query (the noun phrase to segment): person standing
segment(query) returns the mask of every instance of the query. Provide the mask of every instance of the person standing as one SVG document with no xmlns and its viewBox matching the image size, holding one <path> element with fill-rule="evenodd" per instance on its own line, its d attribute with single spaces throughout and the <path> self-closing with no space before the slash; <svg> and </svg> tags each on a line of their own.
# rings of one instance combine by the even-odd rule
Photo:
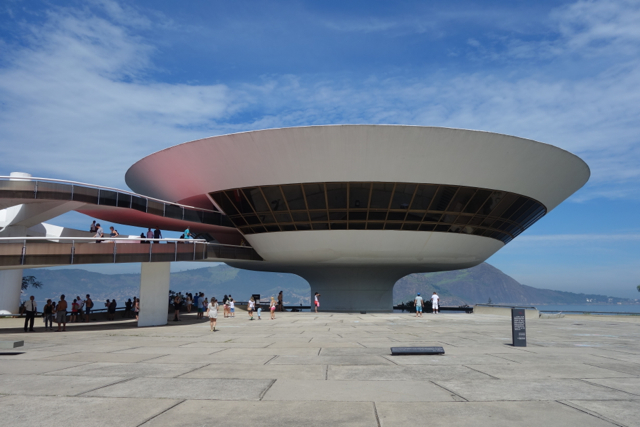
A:
<svg viewBox="0 0 640 427">
<path fill-rule="evenodd" d="M 156 228 L 153 233 L 154 240 L 155 239 L 163 239 L 162 234 L 159 228 L 160 227 L 156 227 Z M 161 242 L 157 242 L 155 243 L 159 243 Z"/>
<path fill-rule="evenodd" d="M 187 293 L 186 301 L 187 305 L 187 312 L 190 313 L 191 311 L 193 300 L 190 293 Z"/>
<path fill-rule="evenodd" d="M 231 318 L 235 317 L 235 301 L 230 297 L 228 302 L 229 306 L 230 316 Z"/>
<path fill-rule="evenodd" d="M 283 304 L 283 291 L 281 290 L 278 295 L 277 300 L 277 310 L 281 312 L 284 311 Z"/>
<path fill-rule="evenodd" d="M 276 302 L 274 298 L 275 297 L 271 297 L 270 306 L 270 310 L 271 320 L 274 320 L 275 318 Z"/>
<path fill-rule="evenodd" d="M 255 302 L 256 306 L 256 309 L 258 320 L 261 320 L 261 313 L 262 309 L 261 307 L 260 300 L 256 300 Z"/>
<path fill-rule="evenodd" d="M 218 304 L 216 298 L 212 297 L 211 301 L 208 306 L 207 310 L 207 314 L 209 318 L 210 322 L 210 328 L 212 332 L 216 331 L 217 318 L 218 310 Z"/>
<path fill-rule="evenodd" d="M 45 306 L 43 308 L 43 312 L 45 327 L 45 329 L 53 330 L 53 307 L 51 299 L 48 299 Z"/>
<path fill-rule="evenodd" d="M 190 228 L 186 228 L 184 232 L 183 233 L 182 238 L 185 239 L 191 239 L 192 237 L 192 235 L 189 229 Z"/>
<path fill-rule="evenodd" d="M 134 309 L 136 320 L 137 322 L 139 319 L 140 307 L 140 303 L 138 298 L 136 297 L 134 297 Z"/>
<path fill-rule="evenodd" d="M 317 292 L 315 292 L 314 299 L 315 313 L 319 312 L 318 311 L 318 307 L 320 306 L 319 300 L 319 298 L 321 295 Z"/>
<path fill-rule="evenodd" d="M 179 316 L 181 301 L 180 295 L 178 293 L 174 298 L 173 304 L 174 308 L 174 321 L 180 321 Z"/>
<path fill-rule="evenodd" d="M 251 297 L 248 303 L 248 313 L 250 317 L 250 320 L 253 320 L 253 311 L 255 306 L 255 302 L 253 297 Z"/>
<path fill-rule="evenodd" d="M 126 301 L 125 304 L 125 309 L 122 316 L 124 318 L 130 318 L 133 304 L 131 299 L 128 299 L 127 303 Z"/>
<path fill-rule="evenodd" d="M 202 318 L 203 314 L 200 298 L 199 292 L 196 292 L 194 296 L 193 297 L 193 305 L 195 306 L 197 313 L 197 319 L 198 319 Z"/>
<path fill-rule="evenodd" d="M 72 312 L 70 320 L 70 323 L 77 322 L 77 317 L 79 308 L 79 304 L 77 299 L 74 299 L 72 305 Z"/>
<path fill-rule="evenodd" d="M 62 325 L 62 331 L 66 331 L 66 320 L 68 304 L 63 293 L 60 297 L 60 301 L 57 305 L 56 312 L 56 321 L 58 325 L 57 331 L 61 331 L 61 323 Z"/>
<path fill-rule="evenodd" d="M 94 233 L 97 231 L 96 221 L 94 219 L 91 225 L 90 224 L 90 228 L 89 232 Z"/>
<path fill-rule="evenodd" d="M 439 311 L 439 297 L 435 291 L 434 291 L 432 296 L 431 297 L 432 309 L 434 314 L 437 314 Z"/>
<path fill-rule="evenodd" d="M 414 305 L 416 309 L 416 317 L 422 317 L 423 311 L 423 306 L 424 302 L 422 297 L 420 293 L 417 293 L 417 295 L 414 300 Z"/>
<path fill-rule="evenodd" d="M 150 227 L 149 227 L 146 233 L 147 240 L 148 239 L 153 239 L 153 232 Z M 149 241 L 149 243 L 152 243 L 152 241 Z"/>
<path fill-rule="evenodd" d="M 85 308 L 85 322 L 89 322 L 89 317 L 91 310 L 93 307 L 93 302 L 91 299 L 89 294 L 87 294 L 86 297 L 85 304 L 84 302 Z"/>
<path fill-rule="evenodd" d="M 27 332 L 27 330 L 32 332 L 34 331 L 33 326 L 34 326 L 35 316 L 37 312 L 37 304 L 33 295 L 31 295 L 29 300 L 25 302 L 25 316 L 24 331 Z"/>
</svg>

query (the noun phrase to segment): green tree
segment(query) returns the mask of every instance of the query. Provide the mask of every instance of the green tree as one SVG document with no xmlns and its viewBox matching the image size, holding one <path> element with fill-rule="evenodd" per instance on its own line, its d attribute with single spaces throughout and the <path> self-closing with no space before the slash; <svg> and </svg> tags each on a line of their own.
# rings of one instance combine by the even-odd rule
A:
<svg viewBox="0 0 640 427">
<path fill-rule="evenodd" d="M 42 282 L 38 281 L 35 276 L 23 276 L 22 280 L 21 289 L 24 290 L 28 289 L 29 287 L 36 288 L 42 288 L 43 285 Z"/>
<path fill-rule="evenodd" d="M 638 284 L 637 289 L 640 293 L 640 285 L 639 286 Z"/>
</svg>

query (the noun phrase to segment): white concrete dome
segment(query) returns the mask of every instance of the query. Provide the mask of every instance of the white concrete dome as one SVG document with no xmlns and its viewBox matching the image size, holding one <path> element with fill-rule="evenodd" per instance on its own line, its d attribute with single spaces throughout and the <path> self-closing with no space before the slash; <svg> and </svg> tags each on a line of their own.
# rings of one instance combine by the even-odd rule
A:
<svg viewBox="0 0 640 427">
<path fill-rule="evenodd" d="M 226 213 L 265 261 L 244 268 L 295 272 L 310 281 L 313 291 L 323 288 L 329 308 L 347 311 L 357 310 L 386 311 L 390 309 L 392 284 L 402 276 L 414 272 L 467 268 L 481 263 L 542 216 L 583 186 L 589 178 L 589 167 L 577 156 L 553 146 L 526 139 L 486 132 L 430 127 L 375 125 L 335 125 L 263 130 L 207 138 L 178 145 L 147 156 L 132 166 L 126 174 L 127 184 L 138 193 L 203 207 L 212 201 Z M 343 301 L 361 300 L 358 306 Z"/>
</svg>

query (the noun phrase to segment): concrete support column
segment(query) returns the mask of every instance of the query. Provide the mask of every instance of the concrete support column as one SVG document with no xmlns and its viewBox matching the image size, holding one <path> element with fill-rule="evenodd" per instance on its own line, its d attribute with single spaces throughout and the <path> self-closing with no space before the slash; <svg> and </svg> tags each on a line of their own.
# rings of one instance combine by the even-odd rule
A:
<svg viewBox="0 0 640 427">
<path fill-rule="evenodd" d="M 19 308 L 23 273 L 23 269 L 13 269 L 9 270 L 0 270 L 0 311 L 8 311 L 9 313 L 16 314 L 19 312 Z"/>
<path fill-rule="evenodd" d="M 141 263 L 141 270 L 140 297 L 140 312 L 139 316 L 138 327 L 149 326 L 159 326 L 167 324 L 168 310 L 168 304 L 170 277 L 170 262 L 163 263 Z"/>
<path fill-rule="evenodd" d="M 310 282 L 311 290 L 311 305 L 313 309 L 315 291 L 320 293 L 320 311 L 351 312 L 393 312 L 393 288 L 397 280 L 403 277 L 406 273 L 395 269 L 363 267 L 327 267 L 319 269 L 307 269 L 295 272 Z"/>
</svg>

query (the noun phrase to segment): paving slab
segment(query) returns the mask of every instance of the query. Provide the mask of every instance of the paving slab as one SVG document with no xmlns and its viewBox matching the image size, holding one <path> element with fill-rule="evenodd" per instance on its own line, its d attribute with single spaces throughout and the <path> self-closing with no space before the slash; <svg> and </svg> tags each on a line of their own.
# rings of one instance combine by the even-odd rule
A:
<svg viewBox="0 0 640 427">
<path fill-rule="evenodd" d="M 264 364 L 270 361 L 275 356 L 267 355 L 234 355 L 225 356 L 222 350 L 218 348 L 218 352 L 207 355 L 166 355 L 151 359 L 146 362 L 151 364 L 160 363 L 192 363 L 233 364 Z"/>
<path fill-rule="evenodd" d="M 545 378 L 600 378 L 627 377 L 627 374 L 616 371 L 579 363 L 573 364 L 527 364 L 525 368 L 522 364 L 496 365 L 468 365 L 468 367 L 500 379 L 512 379 L 533 380 Z"/>
<path fill-rule="evenodd" d="M 187 400 L 145 424 L 144 427 L 164 426 L 200 427 L 204 425 L 219 425 L 228 427 L 267 426 L 289 426 L 324 427 L 332 425 L 350 427 L 373 427 L 377 425 L 373 404 L 369 402 L 315 402 L 311 404 L 307 402 L 233 401 L 203 401 Z"/>
<path fill-rule="evenodd" d="M 277 380 L 264 396 L 263 400 L 288 401 L 296 400 L 311 401 L 348 401 L 352 402 L 375 401 L 418 401 L 423 402 L 450 401 L 454 400 L 451 393 L 429 382 L 407 381 L 381 381 L 377 382 L 365 381 L 327 381 L 311 380 L 307 381 L 297 380 Z"/>
<path fill-rule="evenodd" d="M 421 403 L 401 403 L 375 402 L 381 426 L 417 426 L 426 425 L 432 427 L 503 427 L 526 426 L 564 427 L 571 426 L 594 427 L 612 427 L 614 424 L 559 403 L 558 402 L 541 402 L 433 402 L 426 407 Z"/>
<path fill-rule="evenodd" d="M 327 377 L 327 365 L 306 365 L 302 368 L 293 369 L 288 365 L 251 365 L 247 364 L 243 365 L 231 364 L 213 364 L 194 370 L 179 377 L 181 378 L 216 378 L 270 379 L 323 380 Z"/>
<path fill-rule="evenodd" d="M 497 401 L 504 400 L 508 401 L 525 400 L 627 400 L 634 397 L 630 394 L 594 384 L 592 386 L 589 382 L 575 379 L 561 379 L 529 380 L 525 381 L 506 379 L 494 379 L 492 380 L 467 380 L 435 381 L 435 383 L 457 394 L 470 401 Z M 591 380 L 595 381 L 605 381 L 603 380 Z"/>
<path fill-rule="evenodd" d="M 491 355 L 463 355 L 457 356 L 453 355 L 449 355 L 445 353 L 445 355 L 415 355 L 389 356 L 385 358 L 397 365 L 448 365 L 452 364 L 457 365 L 476 365 L 487 364 L 491 365 L 498 364 L 512 364 L 519 363 Z"/>
<path fill-rule="evenodd" d="M 628 363 L 617 363 L 602 363 L 590 364 L 591 366 L 623 373 L 629 376 L 640 376 L 640 364 Z"/>
<path fill-rule="evenodd" d="M 640 377 L 632 377 L 630 378 L 599 379 L 590 379 L 585 381 L 594 384 L 598 384 L 612 389 L 619 390 L 638 396 L 640 398 Z"/>
<path fill-rule="evenodd" d="M 127 382 L 106 387 L 84 394 L 84 396 L 100 397 L 141 398 L 172 399 L 221 400 L 259 400 L 267 389 L 273 384 L 273 380 L 227 379 L 223 381 L 219 379 L 168 378 L 137 378 Z"/>
<path fill-rule="evenodd" d="M 59 361 L 37 360 L 20 360 L 8 358 L 16 356 L 9 356 L 0 358 L 0 374 L 11 374 L 15 375 L 24 374 L 41 374 L 45 373 L 83 365 L 89 362 Z"/>
<path fill-rule="evenodd" d="M 124 378 L 145 377 L 149 377 L 170 378 L 179 376 L 204 366 L 203 364 L 155 364 L 133 363 L 92 363 L 76 367 L 55 371 L 46 375 L 63 376 L 93 376 L 104 377 L 115 376 Z"/>
<path fill-rule="evenodd" d="M 371 355 L 349 356 L 279 356 L 269 362 L 269 364 L 282 365 L 316 365 L 320 364 L 327 365 L 393 365 L 393 363 L 383 357 Z"/>
<path fill-rule="evenodd" d="M 157 357 L 157 354 L 136 354 L 114 353 L 77 352 L 77 353 L 64 354 L 55 356 L 51 356 L 46 359 L 49 361 L 73 361 L 90 363 L 101 362 L 130 363 L 135 363 L 151 359 Z"/>
<path fill-rule="evenodd" d="M 434 366 L 382 366 L 378 365 L 366 366 L 332 366 L 328 366 L 327 378 L 330 380 L 353 381 L 351 380 L 366 381 L 396 381 L 405 380 L 409 381 L 450 380 L 462 378 L 469 379 L 488 379 L 492 376 L 474 370 L 467 367 L 454 365 Z"/>
<path fill-rule="evenodd" d="M 575 400 L 563 402 L 566 404 L 594 415 L 627 426 L 636 426 L 640 424 L 640 415 L 639 402 L 635 400 L 591 401 L 593 400 Z"/>
<path fill-rule="evenodd" d="M 122 399 L 98 398 L 80 398 L 52 396 L 44 396 L 38 397 L 36 402 L 31 396 L 6 396 L 0 400 L 3 410 L 2 421 L 5 426 L 20 426 L 24 425 L 35 426 L 56 425 L 72 427 L 78 426 L 89 427 L 101 427 L 108 425 L 127 427 L 137 426 L 180 402 L 171 400 L 143 399 L 132 398 L 127 400 L 124 405 Z"/>
<path fill-rule="evenodd" d="M 66 377 L 62 377 L 38 375 L 0 375 L 0 392 L 4 394 L 15 395 L 44 396 L 74 396 L 102 387 L 125 380 L 125 378 L 115 377 L 74 377 L 72 380 Z"/>
</svg>

